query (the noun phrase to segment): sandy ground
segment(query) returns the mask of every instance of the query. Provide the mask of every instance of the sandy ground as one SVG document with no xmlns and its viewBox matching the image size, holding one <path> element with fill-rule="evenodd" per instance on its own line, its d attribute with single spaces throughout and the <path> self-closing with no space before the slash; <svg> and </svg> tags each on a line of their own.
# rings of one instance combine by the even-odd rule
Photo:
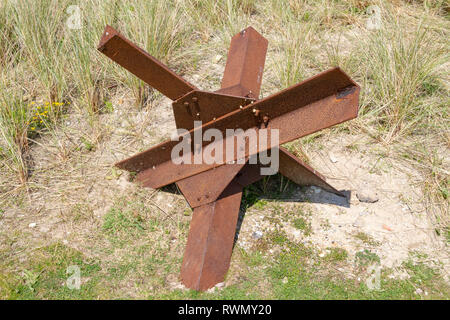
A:
<svg viewBox="0 0 450 320">
<path fill-rule="evenodd" d="M 326 176 L 328 182 L 339 190 L 344 191 L 350 197 L 344 198 L 315 187 L 308 187 L 305 191 L 297 190 L 294 195 L 284 201 L 287 203 L 308 201 L 307 205 L 312 211 L 311 219 L 312 233 L 308 237 L 287 223 L 282 226 L 287 234 L 296 241 L 313 244 L 325 253 L 328 248 L 337 247 L 346 249 L 351 257 L 363 249 L 368 249 L 379 256 L 381 265 L 390 268 L 396 267 L 409 258 L 409 253 L 415 251 L 427 254 L 431 260 L 442 261 L 447 278 L 449 273 L 449 251 L 442 239 L 437 237 L 427 211 L 422 202 L 420 186 L 414 184 L 417 173 L 391 159 L 379 157 L 367 151 L 374 148 L 365 137 L 341 135 L 322 141 L 324 147 L 317 151 L 308 152 L 314 168 Z M 246 248 L 256 241 L 252 236 L 254 231 L 264 231 L 274 227 L 264 217 L 264 213 L 250 211 L 245 216 L 240 233 L 238 243 Z M 355 237 L 361 231 L 372 238 L 375 245 L 365 244 Z M 349 151 L 347 146 L 358 142 L 360 151 Z M 370 197 L 373 203 L 359 201 L 358 197 Z"/>
<path fill-rule="evenodd" d="M 379 256 L 384 267 L 396 267 L 408 258 L 408 252 L 415 251 L 428 254 L 430 260 L 440 261 L 447 278 L 449 273 L 449 249 L 442 240 L 436 236 L 427 212 L 421 201 L 421 187 L 415 183 L 418 173 L 394 160 L 380 155 L 380 148 L 366 137 L 341 133 L 319 137 L 320 148 L 305 148 L 312 166 L 327 177 L 328 181 L 339 190 L 344 190 L 349 197 L 342 198 L 315 187 L 309 187 L 304 191 L 298 187 L 291 197 L 280 202 L 281 207 L 300 202 L 309 207 L 311 214 L 312 233 L 307 236 L 284 221 L 282 227 L 293 241 L 311 244 L 326 253 L 328 247 L 346 248 L 352 260 L 356 252 L 368 248 Z M 102 131 L 98 133 L 99 141 L 95 151 L 79 154 L 74 158 L 61 159 L 61 150 L 73 150 L 82 143 L 76 126 L 84 126 L 81 121 L 72 118 L 66 125 L 73 129 L 73 133 L 59 134 L 44 137 L 40 143 L 33 146 L 34 173 L 31 179 L 31 192 L 25 205 L 7 208 L 0 222 L 0 232 L 6 233 L 12 229 L 30 234 L 34 246 L 58 240 L 84 251 L 86 241 L 98 228 L 104 215 L 112 205 L 118 194 L 130 194 L 142 191 L 140 187 L 128 181 L 126 173 L 116 178 L 111 174 L 113 163 L 168 138 L 175 128 L 169 99 L 159 99 L 148 112 L 127 109 L 127 94 L 117 97 L 112 101 L 116 111 L 102 116 Z M 246 213 L 240 229 L 237 245 L 247 249 L 257 242 L 253 234 L 258 231 L 264 236 L 276 226 L 265 218 L 265 211 L 250 208 Z M 182 212 L 188 207 L 182 196 L 167 192 L 145 189 L 149 201 L 163 211 L 179 219 L 190 220 Z M 377 241 L 379 245 L 367 245 L 354 237 L 359 232 L 363 232 Z M 89 216 L 77 222 L 70 216 L 81 203 L 80 212 Z M 370 197 L 377 202 L 370 203 L 358 201 L 358 196 Z M 185 241 L 185 236 L 176 236 L 176 241 Z M 139 139 L 131 139 L 129 135 L 136 135 Z M 19 242 L 14 245 L 19 247 L 25 244 Z"/>
</svg>

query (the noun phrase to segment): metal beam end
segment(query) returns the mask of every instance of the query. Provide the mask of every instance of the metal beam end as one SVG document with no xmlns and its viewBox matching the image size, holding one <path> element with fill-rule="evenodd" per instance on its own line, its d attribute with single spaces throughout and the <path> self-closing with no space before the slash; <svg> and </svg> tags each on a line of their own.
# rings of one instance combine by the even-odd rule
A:
<svg viewBox="0 0 450 320">
<path fill-rule="evenodd" d="M 110 39 L 119 34 L 119 32 L 110 26 L 108 24 L 105 28 L 99 43 L 97 49 L 98 50 L 102 53 L 105 49 L 105 45 Z"/>
</svg>

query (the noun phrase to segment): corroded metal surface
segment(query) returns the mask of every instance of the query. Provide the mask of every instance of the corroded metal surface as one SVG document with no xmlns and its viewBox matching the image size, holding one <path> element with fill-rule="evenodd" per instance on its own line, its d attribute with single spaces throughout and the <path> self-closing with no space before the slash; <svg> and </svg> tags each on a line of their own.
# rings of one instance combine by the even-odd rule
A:
<svg viewBox="0 0 450 320">
<path fill-rule="evenodd" d="M 307 135 L 357 117 L 358 105 L 359 87 L 354 87 L 349 90 L 349 78 L 339 69 L 333 69 L 313 79 L 304 82 L 230 113 L 204 125 L 200 128 L 191 130 L 188 134 L 192 136 L 211 128 L 219 129 L 225 136 L 226 129 L 242 128 L 243 130 L 260 127 L 262 121 L 255 116 L 254 110 L 260 110 L 260 114 L 265 115 L 270 119 L 267 126 L 270 136 L 270 129 L 279 129 L 279 143 L 283 144 Z M 190 156 L 190 163 L 176 164 L 172 162 L 171 155 L 172 149 L 179 141 L 166 141 L 150 149 L 118 163 L 119 168 L 130 171 L 139 172 L 137 179 L 147 186 L 154 188 L 160 187 L 213 168 L 222 165 L 227 160 L 237 160 L 239 155 L 235 153 L 232 159 L 222 159 L 222 163 L 204 164 L 194 164 L 194 152 Z M 323 88 L 323 98 L 317 95 L 305 94 L 304 84 L 307 89 L 316 88 Z M 246 157 L 263 151 L 268 148 L 258 146 L 254 152 L 245 154 Z M 296 93 L 305 95 L 303 99 L 297 97 Z M 347 90 L 346 95 L 340 95 L 341 90 Z M 210 143 L 203 141 L 204 146 Z M 313 98 L 319 99 L 314 102 Z M 323 77 L 328 81 L 323 81 Z M 312 87 L 310 81 L 314 83 Z M 214 141 L 213 143 L 222 143 Z"/>
<path fill-rule="evenodd" d="M 229 267 L 242 194 L 243 186 L 237 182 L 236 174 L 246 165 L 249 159 L 245 159 L 242 164 L 227 164 L 178 181 L 177 184 L 194 210 L 180 276 L 181 280 L 186 287 L 198 290 L 205 290 L 224 280 L 227 271 Z M 224 73 L 221 90 L 216 91 L 224 94 L 245 97 L 257 97 L 260 89 L 267 45 L 267 41 L 252 28 L 247 28 L 248 32 L 244 31 L 233 37 L 230 48 Z M 235 99 L 226 101 L 218 99 L 209 103 L 209 108 L 214 109 L 208 121 L 213 120 L 229 112 L 239 109 L 253 101 L 247 99 L 242 103 Z M 240 69 L 241 77 L 236 77 L 236 69 Z M 245 52 L 241 53 L 239 49 L 244 49 L 241 45 L 245 45 Z M 264 50 L 261 52 L 261 45 L 265 44 Z M 242 78 L 243 72 L 247 74 Z M 245 89 L 246 84 L 250 89 Z M 255 95 L 250 91 L 254 91 Z"/>
<path fill-rule="evenodd" d="M 207 103 L 201 97 L 188 105 L 183 100 L 183 106 L 193 113 L 191 108 L 204 106 L 213 111 L 203 122 L 208 122 L 232 111 L 237 110 L 254 101 L 255 100 L 246 98 L 243 102 L 235 97 L 255 97 L 259 95 L 267 48 L 267 40 L 250 26 L 232 38 L 222 81 L 221 88 L 214 93 L 219 99 Z M 227 164 L 180 180 L 176 183 L 191 206 L 202 205 L 216 200 L 236 174 L 242 169 L 247 161 L 241 164 Z M 176 125 L 190 130 L 194 127 L 191 118 L 177 113 L 176 102 L 173 102 Z M 225 100 L 222 96 L 233 96 L 233 100 L 229 98 Z M 193 96 L 192 92 L 185 96 Z M 206 116 L 199 112 L 202 117 Z M 181 122 L 176 120 L 182 118 Z"/>
<path fill-rule="evenodd" d="M 360 87 L 338 68 L 328 70 L 268 97 L 258 101 L 267 48 L 267 40 L 250 27 L 235 35 L 231 42 L 221 88 L 214 93 L 199 90 L 107 25 L 98 50 L 174 101 L 173 108 L 177 128 L 191 130 L 184 135 L 191 137 L 212 128 L 217 129 L 223 134 L 229 129 L 255 129 L 258 135 L 267 130 L 270 137 L 274 128 L 279 132 L 279 141 L 268 145 L 247 147 L 242 155 L 236 147 L 231 159 L 224 159 L 219 163 L 195 163 L 194 159 L 204 154 L 194 152 L 195 148 L 191 144 L 190 163 L 175 164 L 170 154 L 179 141 L 167 141 L 116 164 L 119 168 L 138 173 L 137 178 L 145 186 L 157 188 L 176 182 L 194 211 L 181 270 L 181 280 L 187 287 L 197 290 L 205 290 L 224 280 L 230 261 L 243 188 L 261 179 L 262 163 L 250 164 L 249 157 L 279 147 L 279 172 L 298 185 L 314 185 L 336 194 L 343 195 L 326 182 L 325 178 L 279 145 L 357 117 Z M 203 147 L 219 145 L 224 141 L 201 141 Z M 225 141 L 246 135 L 242 130 L 234 136 L 223 137 Z M 195 120 L 202 121 L 203 126 L 194 128 Z"/>
<path fill-rule="evenodd" d="M 99 43 L 98 50 L 145 82 L 171 99 L 175 100 L 195 89 L 195 87 L 169 69 L 169 68 L 130 41 L 110 26 L 107 26 Z"/>
<path fill-rule="evenodd" d="M 218 118 L 230 112 L 238 109 L 251 103 L 254 99 L 231 95 L 194 90 L 172 103 L 175 121 L 177 128 L 181 128 L 189 130 L 194 129 L 194 121 L 201 121 L 205 123 L 216 120 Z"/>
<path fill-rule="evenodd" d="M 236 174 L 240 171 L 245 164 L 240 165 L 238 164 L 230 164 L 215 168 L 181 180 L 177 181 L 177 184 L 190 206 L 194 208 L 215 201 L 234 178 Z"/>
<path fill-rule="evenodd" d="M 228 57 L 222 82 L 220 92 L 232 89 L 236 95 L 243 95 L 251 97 L 258 98 L 260 90 L 266 55 L 268 43 L 267 39 L 263 37 L 251 26 L 237 34 L 232 38 L 228 54 Z"/>
<path fill-rule="evenodd" d="M 181 270 L 181 279 L 186 287 L 197 290 L 205 290 L 224 280 L 224 278 L 229 267 L 241 200 L 242 192 L 242 186 L 234 182 L 231 182 L 220 197 L 216 201 L 194 208 L 193 214 Z"/>
</svg>

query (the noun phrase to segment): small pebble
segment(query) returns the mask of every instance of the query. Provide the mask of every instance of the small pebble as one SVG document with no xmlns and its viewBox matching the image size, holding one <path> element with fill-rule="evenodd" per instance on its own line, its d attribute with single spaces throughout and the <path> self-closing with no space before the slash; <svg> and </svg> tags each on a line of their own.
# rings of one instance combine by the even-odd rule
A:
<svg viewBox="0 0 450 320">
<path fill-rule="evenodd" d="M 318 187 L 312 186 L 310 187 L 313 192 L 314 190 L 314 194 L 315 192 L 316 194 L 321 192 L 321 189 Z"/>
<path fill-rule="evenodd" d="M 262 238 L 263 234 L 261 231 L 255 231 L 254 233 L 253 231 L 252 238 L 257 239 L 258 239 Z"/>
<path fill-rule="evenodd" d="M 357 197 L 360 202 L 369 203 L 374 203 L 378 201 L 379 199 L 377 194 L 375 193 L 370 193 L 366 191 L 358 191 L 356 194 Z"/>
<path fill-rule="evenodd" d="M 46 233 L 51 229 L 47 227 L 46 227 L 42 227 L 38 230 L 44 233 Z"/>
<path fill-rule="evenodd" d="M 30 228 L 32 228 L 36 227 L 37 224 L 35 223 L 31 223 L 27 226 Z"/>
<path fill-rule="evenodd" d="M 337 163 L 338 161 L 338 159 L 332 154 L 330 154 L 329 157 L 331 162 L 333 163 Z"/>
<path fill-rule="evenodd" d="M 360 217 L 358 217 L 353 223 L 352 225 L 355 227 L 362 227 L 364 226 L 364 222 L 362 218 Z"/>
<path fill-rule="evenodd" d="M 350 197 L 350 204 L 354 205 L 358 205 L 360 202 L 357 197 L 356 198 L 355 192 L 351 192 Z"/>
</svg>

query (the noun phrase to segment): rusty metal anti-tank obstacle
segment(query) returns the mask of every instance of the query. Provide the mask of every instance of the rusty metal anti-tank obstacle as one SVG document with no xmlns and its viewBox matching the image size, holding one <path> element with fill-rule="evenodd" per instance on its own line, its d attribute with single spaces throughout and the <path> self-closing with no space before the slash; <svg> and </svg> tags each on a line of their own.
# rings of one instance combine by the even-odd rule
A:
<svg viewBox="0 0 450 320">
<path fill-rule="evenodd" d="M 278 144 L 246 149 L 243 158 L 235 151 L 231 162 L 207 163 L 174 163 L 171 158 L 171 151 L 178 142 L 167 141 L 115 164 L 119 168 L 137 173 L 136 180 L 146 187 L 159 188 L 175 182 L 193 210 L 193 214 L 181 270 L 181 280 L 186 287 L 203 291 L 223 281 L 230 264 L 243 189 L 262 178 L 261 169 L 266 165 L 248 160 L 263 152 L 279 149 L 279 172 L 298 185 L 307 186 L 315 185 L 335 194 L 343 195 L 328 183 L 323 176 L 280 145 L 357 117 L 358 112 L 359 86 L 339 68 L 333 68 L 263 99 L 258 100 L 268 43 L 255 29 L 249 27 L 232 37 L 220 90 L 213 92 L 202 91 L 176 74 L 159 61 L 131 42 L 111 27 L 107 25 L 101 39 L 98 50 L 173 101 L 172 105 L 177 128 L 189 130 L 189 136 L 213 128 L 225 135 L 226 129 L 266 129 L 269 133 L 278 130 L 279 137 Z M 194 121 L 201 121 L 201 127 L 194 127 Z M 208 144 L 219 143 L 214 141 Z"/>
</svg>

